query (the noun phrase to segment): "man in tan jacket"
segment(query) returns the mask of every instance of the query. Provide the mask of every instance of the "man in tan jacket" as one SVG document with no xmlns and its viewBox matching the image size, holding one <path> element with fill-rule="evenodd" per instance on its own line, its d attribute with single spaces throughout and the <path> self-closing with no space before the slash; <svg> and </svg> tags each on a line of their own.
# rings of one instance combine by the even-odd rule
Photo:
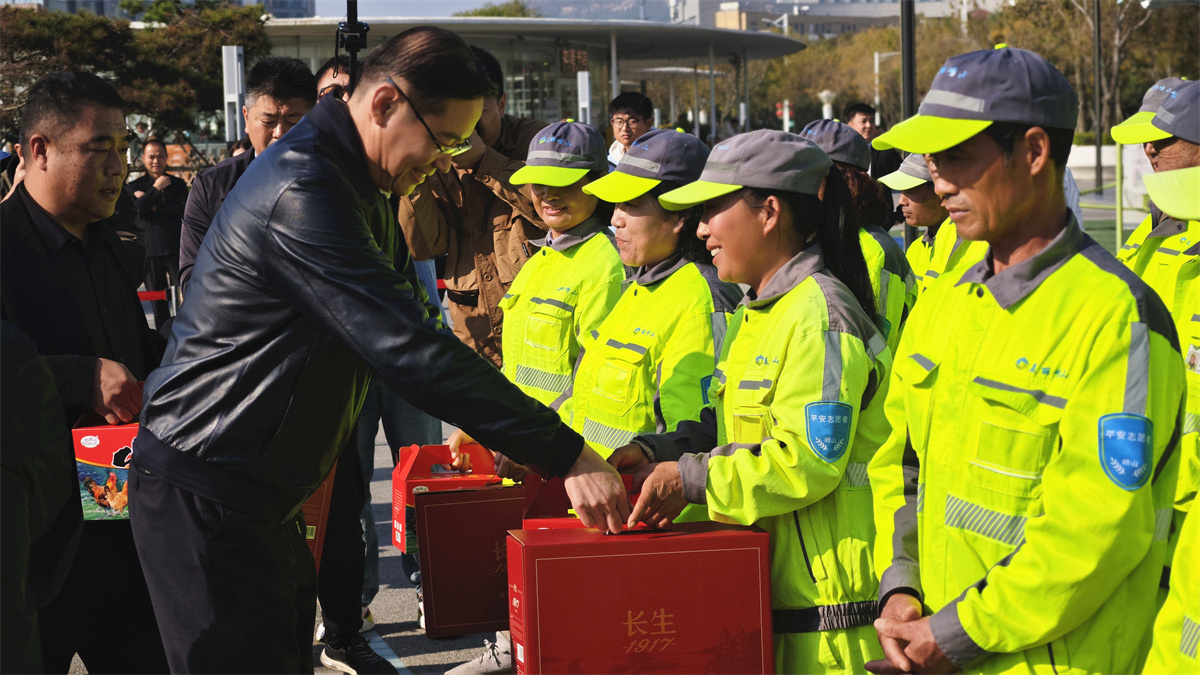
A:
<svg viewBox="0 0 1200 675">
<path fill-rule="evenodd" d="M 504 114 L 506 98 L 502 71 L 494 56 L 478 47 L 472 48 L 499 91 L 496 97 L 486 97 L 482 116 L 471 139 L 472 150 L 455 157 L 453 171 L 432 175 L 410 196 L 400 200 L 398 218 L 414 258 L 421 261 L 446 254 L 445 278 L 449 311 L 456 336 L 499 367 L 502 361 L 501 348 L 502 312 L 497 306 L 525 261 L 538 250 L 529 240 L 543 238 L 545 228 L 533 209 L 528 186 L 519 189 L 508 182 L 512 174 L 523 166 L 529 143 L 547 123 Z"/>
</svg>

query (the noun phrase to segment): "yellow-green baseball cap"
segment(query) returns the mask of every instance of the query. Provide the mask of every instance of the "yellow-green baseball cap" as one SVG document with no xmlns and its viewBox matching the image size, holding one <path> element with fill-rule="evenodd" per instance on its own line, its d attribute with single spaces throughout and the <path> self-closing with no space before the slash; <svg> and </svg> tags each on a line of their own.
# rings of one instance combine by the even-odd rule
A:
<svg viewBox="0 0 1200 675">
<path fill-rule="evenodd" d="M 759 130 L 734 136 L 718 144 L 711 152 L 699 180 L 661 195 L 658 200 L 666 209 L 679 210 L 720 197 L 743 188 L 748 187 L 816 195 L 833 162 L 824 151 L 814 143 L 797 135 L 775 130 Z"/>
<path fill-rule="evenodd" d="M 897 170 L 880 178 L 879 181 L 887 187 L 896 191 L 903 191 L 911 189 L 932 181 L 931 175 L 923 155 L 913 153 L 908 155 Z"/>
<path fill-rule="evenodd" d="M 1111 134 L 1115 142 L 1122 144 L 1139 144 L 1169 137 L 1169 133 L 1159 129 L 1152 124 L 1155 114 L 1172 92 L 1186 81 L 1176 77 L 1170 77 L 1158 81 L 1145 94 L 1139 111 L 1129 118 L 1111 129 Z"/>
<path fill-rule="evenodd" d="M 1047 128 L 1070 129 L 1075 127 L 1078 111 L 1078 98 L 1066 77 L 1041 56 L 1026 50 L 1005 47 L 962 54 L 948 59 L 938 72 L 916 115 L 876 138 L 871 144 L 877 149 L 897 148 L 909 152 L 923 154 L 940 152 L 966 141 L 996 122 L 1018 123 Z"/>
<path fill-rule="evenodd" d="M 572 185 L 581 179 L 590 171 L 608 171 L 607 156 L 603 137 L 597 129 L 585 124 L 569 122 L 559 122 L 542 129 L 531 141 L 526 159 L 526 165 L 513 174 L 509 181 L 514 185 L 533 184 L 561 187 Z"/>
<path fill-rule="evenodd" d="M 1200 221 L 1200 166 L 1148 174 L 1143 176 L 1143 180 L 1152 201 L 1165 213 L 1173 218 L 1184 221 Z"/>
<path fill-rule="evenodd" d="M 585 186 L 583 191 L 607 202 L 616 203 L 626 202 L 638 198 L 664 181 L 676 185 L 685 185 L 695 181 L 700 177 L 709 154 L 709 148 L 695 136 L 670 129 L 654 129 L 641 136 L 631 145 L 614 170 L 604 177 Z"/>
</svg>

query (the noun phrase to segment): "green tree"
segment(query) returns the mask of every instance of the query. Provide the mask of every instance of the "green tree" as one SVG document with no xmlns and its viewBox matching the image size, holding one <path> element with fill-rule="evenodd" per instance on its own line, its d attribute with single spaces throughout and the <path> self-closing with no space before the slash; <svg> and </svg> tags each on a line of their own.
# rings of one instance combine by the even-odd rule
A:
<svg viewBox="0 0 1200 675">
<path fill-rule="evenodd" d="M 542 17 L 541 11 L 527 5 L 523 0 L 509 0 L 501 3 L 487 3 L 476 9 L 456 12 L 451 16 L 462 17 Z"/>
<path fill-rule="evenodd" d="M 128 5 L 131 10 L 141 9 L 144 16 L 156 11 L 157 22 L 135 32 L 127 21 L 86 13 L 48 12 L 7 6 L 0 8 L 0 97 L 0 127 L 16 129 L 23 91 L 48 72 L 73 69 L 96 73 L 112 82 L 129 104 L 128 112 L 149 115 L 161 131 L 193 131 L 197 115 L 223 107 L 221 45 L 241 44 L 248 63 L 269 53 L 269 42 L 261 21 L 262 6 L 238 7 L 229 2 L 202 0 L 191 6 L 168 0 L 157 0 L 152 4 Z"/>
</svg>

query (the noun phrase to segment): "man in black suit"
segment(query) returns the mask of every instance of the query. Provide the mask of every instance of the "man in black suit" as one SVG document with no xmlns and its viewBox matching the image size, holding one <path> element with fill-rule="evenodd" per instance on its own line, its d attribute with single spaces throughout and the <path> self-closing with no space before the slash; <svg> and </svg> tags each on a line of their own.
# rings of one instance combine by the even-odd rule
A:
<svg viewBox="0 0 1200 675">
<path fill-rule="evenodd" d="M 168 155 L 166 145 L 159 139 L 152 138 L 145 141 L 141 158 L 146 171 L 142 176 L 129 182 L 126 186 L 134 201 L 143 238 L 149 270 L 146 279 L 147 290 L 165 290 L 170 286 L 179 286 L 179 258 L 181 223 L 189 189 L 184 179 L 168 174 Z M 153 302 L 156 328 L 161 330 L 169 315 L 167 303 L 163 301 Z"/>
</svg>

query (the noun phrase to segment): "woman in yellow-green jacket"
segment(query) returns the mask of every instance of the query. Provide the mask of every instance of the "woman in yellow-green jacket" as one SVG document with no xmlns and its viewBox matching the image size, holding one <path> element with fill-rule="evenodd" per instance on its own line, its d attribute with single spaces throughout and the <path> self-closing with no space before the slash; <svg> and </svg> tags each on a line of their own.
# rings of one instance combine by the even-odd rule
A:
<svg viewBox="0 0 1200 675">
<path fill-rule="evenodd" d="M 689 503 L 703 505 L 713 520 L 761 526 L 772 534 L 771 582 L 777 672 L 856 673 L 883 654 L 873 628 L 878 585 L 871 558 L 874 536 L 871 490 L 865 467 L 888 432 L 882 406 L 892 360 L 884 339 L 876 328 L 874 299 L 847 186 L 822 149 L 796 135 L 764 130 L 732 137 L 712 150 L 701 180 L 660 197 L 669 208 L 704 203 L 705 213 L 699 231 L 723 280 L 747 284 L 752 288 L 732 318 L 705 408 L 698 422 L 684 422 L 666 434 L 642 435 L 610 456 L 609 462 L 626 471 L 640 469 L 641 497 L 630 520 L 665 526 Z M 824 182 L 824 198 L 816 197 Z"/>
</svg>

